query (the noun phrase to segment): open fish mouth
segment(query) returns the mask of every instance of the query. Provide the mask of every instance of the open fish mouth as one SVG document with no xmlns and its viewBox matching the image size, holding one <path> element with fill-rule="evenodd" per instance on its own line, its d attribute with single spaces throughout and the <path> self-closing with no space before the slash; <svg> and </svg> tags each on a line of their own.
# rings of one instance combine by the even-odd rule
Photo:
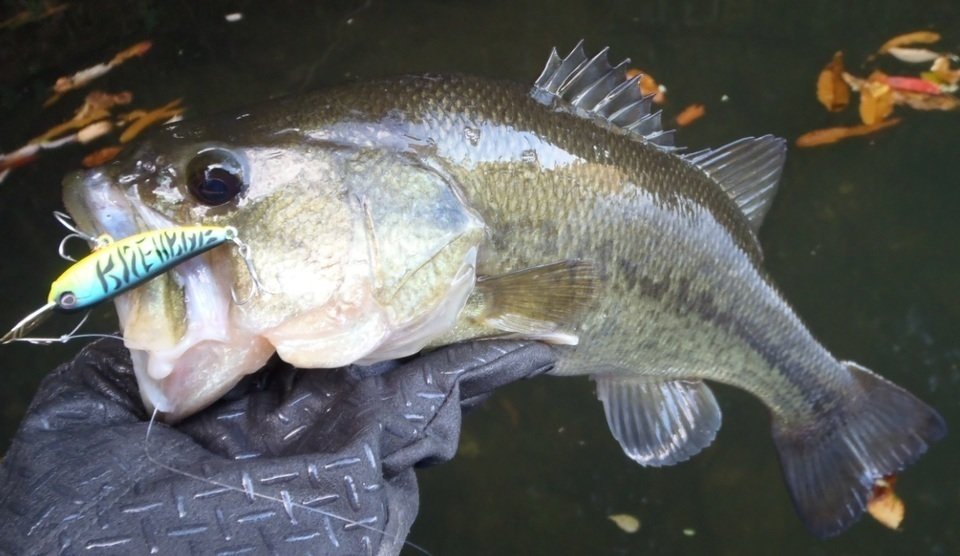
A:
<svg viewBox="0 0 960 556">
<path fill-rule="evenodd" d="M 230 252 L 219 249 L 184 262 L 166 273 L 116 298 L 115 303 L 125 345 L 130 351 L 145 405 L 175 418 L 195 411 L 230 388 L 244 374 L 262 366 L 274 351 L 267 341 L 236 326 L 231 320 L 233 277 Z M 80 229 L 91 236 L 107 234 L 116 239 L 144 231 L 180 225 L 147 206 L 136 197 L 136 189 L 119 188 L 106 170 L 71 174 L 64 180 L 64 203 Z"/>
</svg>

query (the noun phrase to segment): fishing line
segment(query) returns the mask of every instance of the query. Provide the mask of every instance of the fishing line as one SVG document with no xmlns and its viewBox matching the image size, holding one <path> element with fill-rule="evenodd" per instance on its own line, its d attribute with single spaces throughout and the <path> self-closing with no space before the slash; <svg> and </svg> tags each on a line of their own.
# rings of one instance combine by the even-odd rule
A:
<svg viewBox="0 0 960 556">
<path fill-rule="evenodd" d="M 71 331 L 56 338 L 30 337 L 15 337 L 5 338 L 3 343 L 18 342 L 23 342 L 36 345 L 48 345 L 58 343 L 65 344 L 71 340 L 75 339 L 94 338 L 109 338 L 123 341 L 123 338 L 117 335 L 102 333 L 93 333 L 77 334 L 77 332 L 87 321 L 91 314 L 88 310 L 80 321 Z M 30 315 L 25 320 L 29 319 L 35 315 Z"/>
<path fill-rule="evenodd" d="M 252 482 L 242 481 L 244 487 L 239 487 L 174 467 L 158 460 L 150 452 L 150 446 L 149 439 L 159 411 L 155 408 L 149 421 L 144 439 L 144 454 L 150 462 L 167 471 L 184 477 L 241 494 L 249 498 L 257 498 L 278 503 L 285 508 L 297 508 L 318 514 L 327 518 L 342 522 L 349 526 L 358 527 L 384 536 L 394 541 L 400 541 L 425 556 L 432 556 L 432 554 L 424 548 L 410 541 L 401 539 L 397 536 L 355 520 L 290 500 L 288 496 L 283 498 L 255 492 Z M 338 541 L 330 535 L 331 539 L 339 547 Z"/>
</svg>

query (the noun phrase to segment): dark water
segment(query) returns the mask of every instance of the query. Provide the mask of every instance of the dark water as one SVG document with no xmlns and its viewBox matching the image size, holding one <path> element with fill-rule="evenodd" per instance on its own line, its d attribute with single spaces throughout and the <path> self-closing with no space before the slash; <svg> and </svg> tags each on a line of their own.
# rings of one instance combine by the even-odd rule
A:
<svg viewBox="0 0 960 556">
<path fill-rule="evenodd" d="M 0 35 L 0 150 L 9 151 L 69 115 L 83 95 L 75 92 L 47 111 L 38 108 L 54 78 L 103 60 L 137 40 L 153 39 L 155 50 L 95 83 L 105 90 L 132 89 L 138 106 L 157 106 L 181 96 L 191 115 L 202 115 L 344 80 L 421 71 L 456 71 L 532 82 L 552 45 L 568 48 L 583 37 L 592 50 L 611 45 L 614 57 L 629 57 L 669 86 L 668 117 L 693 101 L 707 104 L 707 116 L 679 133 L 677 142 L 694 147 L 717 145 L 742 136 L 774 133 L 791 139 L 812 128 L 855 123 L 855 111 L 829 116 L 813 98 L 815 76 L 836 49 L 845 49 L 852 70 L 887 37 L 927 27 L 944 33 L 943 50 L 960 51 L 960 4 L 954 1 L 912 2 L 881 0 L 843 8 L 836 2 L 685 0 L 581 2 L 196 2 L 184 1 L 77 2 L 61 16 Z M 745 393 L 717 387 L 726 422 L 715 444 L 691 462 L 659 471 L 641 468 L 625 458 L 610 436 L 588 380 L 543 378 L 505 389 L 467 419 L 457 461 L 421 472 L 421 513 L 410 538 L 436 554 L 960 554 L 960 485 L 957 480 L 957 430 L 900 479 L 899 490 L 908 507 L 902 532 L 889 532 L 867 518 L 841 537 L 824 543 L 809 537 L 794 514 L 780 476 L 765 410 Z M 875 369 L 936 406 L 955 430 L 960 422 L 960 250 L 960 185 L 954 165 L 960 152 L 959 113 L 916 113 L 900 109 L 904 122 L 891 132 L 819 149 L 791 150 L 780 193 L 761 233 L 769 270 L 811 329 L 835 353 Z M 0 187 L 0 292 L 0 324 L 6 327 L 43 302 L 50 282 L 66 265 L 55 254 L 62 231 L 49 215 L 59 207 L 59 177 L 80 164 L 81 148 L 44 156 L 40 163 L 15 171 Z M 0 444 L 6 445 L 40 377 L 79 347 L 0 346 L 5 388 L 0 393 Z M 632 513 L 642 521 L 641 531 L 629 536 L 606 519 L 612 513 Z M 87 329 L 110 330 L 112 314 L 103 309 Z M 32 2 L 3 2 L 4 17 Z M 72 321 L 59 318 L 47 331 L 65 331 Z M 240 11 L 243 21 L 227 24 L 223 14 Z"/>
</svg>

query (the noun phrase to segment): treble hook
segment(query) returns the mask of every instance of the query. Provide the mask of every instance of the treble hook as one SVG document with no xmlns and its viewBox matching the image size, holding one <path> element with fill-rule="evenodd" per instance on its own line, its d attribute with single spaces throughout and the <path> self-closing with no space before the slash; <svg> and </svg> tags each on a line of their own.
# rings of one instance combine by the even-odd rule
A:
<svg viewBox="0 0 960 556">
<path fill-rule="evenodd" d="M 62 239 L 58 247 L 58 253 L 61 258 L 76 263 L 76 259 L 66 253 L 66 244 L 70 239 L 75 238 L 81 239 L 94 246 L 91 249 L 95 251 L 108 245 L 113 242 L 112 237 L 106 234 L 94 237 L 79 230 L 73 223 L 71 218 L 68 214 L 58 211 L 53 211 L 54 217 L 62 226 L 64 226 L 70 233 Z"/>
<path fill-rule="evenodd" d="M 238 254 L 244 262 L 251 279 L 252 286 L 251 291 L 245 299 L 241 300 L 237 297 L 235 289 L 231 286 L 231 297 L 234 303 L 238 305 L 244 305 L 261 292 L 265 292 L 269 294 L 276 294 L 277 292 L 270 290 L 264 285 L 257 272 L 253 264 L 250 245 L 240 240 L 236 229 L 232 227 L 228 227 L 228 231 L 227 240 L 231 242 L 236 246 Z"/>
</svg>

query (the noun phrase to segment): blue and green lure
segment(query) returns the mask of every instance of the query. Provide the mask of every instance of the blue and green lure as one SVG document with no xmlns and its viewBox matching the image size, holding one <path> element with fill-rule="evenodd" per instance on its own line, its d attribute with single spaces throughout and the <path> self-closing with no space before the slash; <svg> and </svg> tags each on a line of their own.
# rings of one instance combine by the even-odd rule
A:
<svg viewBox="0 0 960 556">
<path fill-rule="evenodd" d="M 146 231 L 118 240 L 105 235 L 95 238 L 79 233 L 64 220 L 64 215 L 58 214 L 57 218 L 73 232 L 70 237 L 82 237 L 94 244 L 94 250 L 69 268 L 52 283 L 46 304 L 23 319 L 0 339 L 0 344 L 20 340 L 31 341 L 24 336 L 46 319 L 52 311 L 72 312 L 90 308 L 140 285 L 182 263 L 225 243 L 235 243 L 252 276 L 255 289 L 262 289 L 249 261 L 249 247 L 239 239 L 237 230 L 229 225 L 225 227 L 200 225 L 175 227 Z M 62 341 L 70 335 L 52 341 Z"/>
</svg>

